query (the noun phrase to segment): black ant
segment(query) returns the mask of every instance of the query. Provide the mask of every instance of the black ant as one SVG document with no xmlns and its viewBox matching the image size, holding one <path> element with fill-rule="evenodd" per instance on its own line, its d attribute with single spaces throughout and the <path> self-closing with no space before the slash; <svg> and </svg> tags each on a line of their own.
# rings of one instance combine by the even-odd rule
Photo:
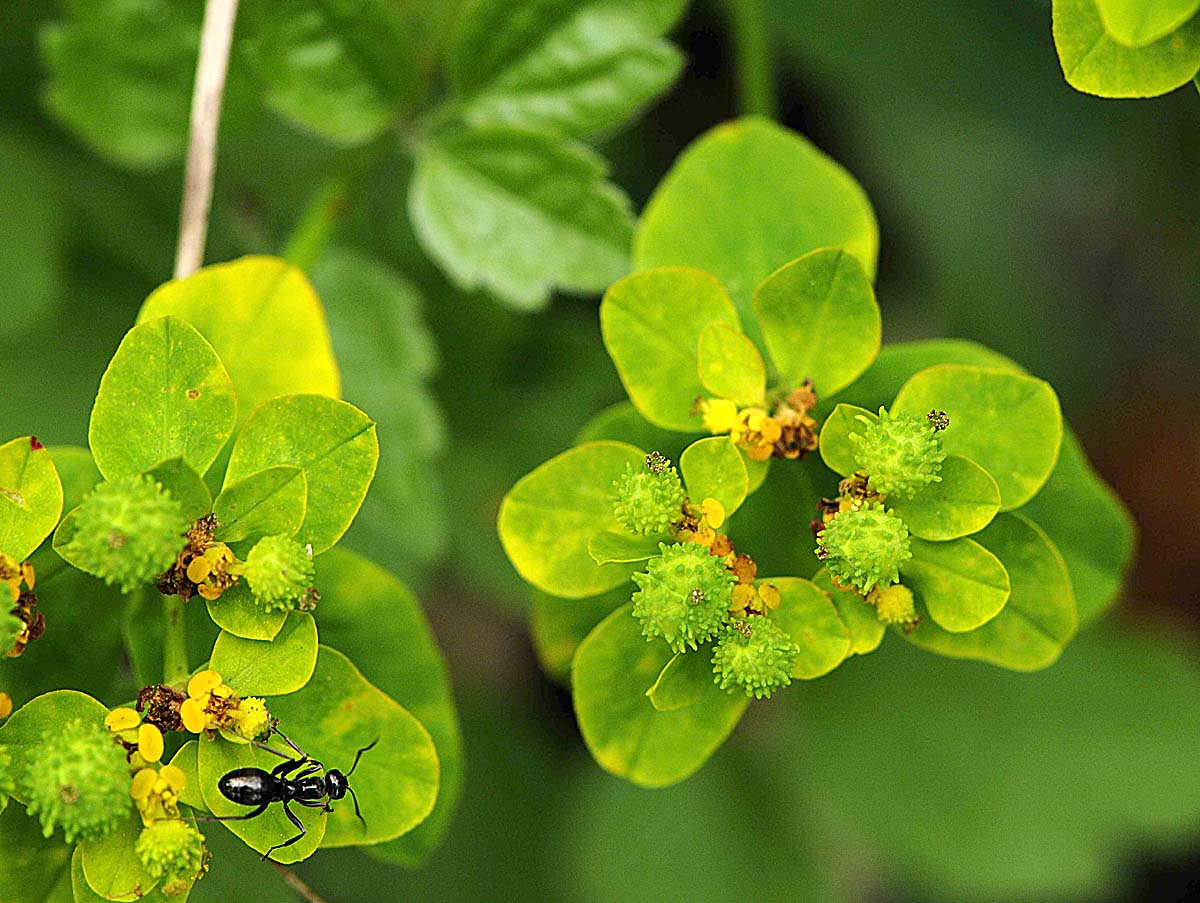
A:
<svg viewBox="0 0 1200 903">
<path fill-rule="evenodd" d="M 251 819 L 261 815 L 272 802 L 282 802 L 285 815 L 299 831 L 297 835 L 268 849 L 262 858 L 267 859 L 275 850 L 295 844 L 306 835 L 307 829 L 289 807 L 293 801 L 307 807 L 333 812 L 330 801 L 342 800 L 348 791 L 354 803 L 356 817 L 365 825 L 356 796 L 348 781 L 363 754 L 379 742 L 378 738 L 357 752 L 351 769 L 345 774 L 332 768 L 322 777 L 319 773 L 323 768 L 322 764 L 309 756 L 284 735 L 278 734 L 300 758 L 296 758 L 261 743 L 255 745 L 285 760 L 270 771 L 254 767 L 236 769 L 225 774 L 218 783 L 218 789 L 230 802 L 256 807 L 253 812 L 232 816 L 208 816 L 206 820 L 226 821 Z M 288 776 L 302 768 L 293 778 Z"/>
</svg>

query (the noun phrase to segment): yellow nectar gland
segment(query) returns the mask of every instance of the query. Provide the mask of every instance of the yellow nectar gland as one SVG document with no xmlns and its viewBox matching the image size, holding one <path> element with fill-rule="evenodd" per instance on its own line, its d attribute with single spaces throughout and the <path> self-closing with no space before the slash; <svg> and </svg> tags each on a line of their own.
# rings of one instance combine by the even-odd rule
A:
<svg viewBox="0 0 1200 903">
<path fill-rule="evenodd" d="M 773 456 L 775 445 L 782 437 L 782 426 L 762 408 L 747 408 L 739 413 L 730 433 L 731 441 L 743 449 L 748 457 L 756 461 L 764 461 Z"/>
<path fill-rule="evenodd" d="M 182 769 L 171 764 L 166 764 L 157 769 L 148 767 L 141 769 L 134 775 L 130 788 L 130 795 L 137 806 L 144 824 L 148 825 L 157 820 L 168 818 L 179 818 L 178 802 L 180 794 L 186 786 L 186 776 Z"/>
<path fill-rule="evenodd" d="M 13 701 L 10 695 L 6 692 L 0 692 L 0 719 L 7 718 L 11 713 L 13 709 Z"/>
<path fill-rule="evenodd" d="M 702 502 L 700 507 L 704 518 L 708 526 L 715 530 L 720 528 L 724 522 L 726 515 L 725 506 L 718 500 L 711 497 L 706 497 Z"/>
<path fill-rule="evenodd" d="M 134 747 L 130 759 L 132 764 L 143 765 L 159 761 L 164 753 L 164 739 L 161 731 L 156 725 L 142 722 L 141 717 L 134 709 L 127 707 L 120 707 L 109 712 L 104 721 L 105 728 L 115 735 L 127 748 Z"/>
<path fill-rule="evenodd" d="M 728 433 L 733 427 L 738 413 L 736 404 L 731 400 L 719 398 L 713 398 L 709 399 L 699 398 L 693 412 L 698 411 L 702 417 L 704 427 L 712 434 Z"/>
<path fill-rule="evenodd" d="M 268 725 L 270 717 L 263 700 L 255 697 L 240 698 L 226 683 L 218 672 L 208 670 L 197 673 L 187 686 L 188 697 L 180 706 L 179 714 L 185 730 L 196 733 L 212 730 L 228 731 L 237 737 L 248 740 L 260 735 Z"/>
</svg>

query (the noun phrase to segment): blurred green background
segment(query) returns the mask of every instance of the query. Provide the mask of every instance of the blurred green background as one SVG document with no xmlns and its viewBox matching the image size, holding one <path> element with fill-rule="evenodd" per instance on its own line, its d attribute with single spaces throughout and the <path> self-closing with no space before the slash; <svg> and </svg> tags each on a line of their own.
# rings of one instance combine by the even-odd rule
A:
<svg viewBox="0 0 1200 903">
<path fill-rule="evenodd" d="M 1142 531 L 1138 568 L 1116 613 L 1071 644 L 1059 665 L 1033 676 L 938 659 L 897 643 L 757 708 L 700 775 L 669 791 L 640 791 L 602 773 L 581 746 L 566 693 L 540 675 L 523 623 L 528 594 L 503 557 L 492 526 L 500 497 L 516 478 L 566 446 L 589 415 L 624 396 L 600 342 L 595 298 L 559 297 L 547 312 L 527 316 L 450 288 L 420 254 L 404 216 L 402 157 L 376 174 L 313 275 L 327 306 L 350 397 L 377 417 L 389 472 L 350 538 L 353 546 L 408 579 L 420 593 L 449 658 L 463 717 L 469 774 L 461 809 L 446 845 L 421 873 L 385 868 L 358 851 L 323 853 L 297 871 L 329 903 L 388 899 L 600 901 L 675 900 L 1177 900 L 1200 889 L 1200 666 L 1195 645 L 1200 577 L 1200 488 L 1191 478 L 1200 450 L 1200 372 L 1193 361 L 1200 331 L 1200 97 L 1190 88 L 1154 101 L 1101 101 L 1064 84 L 1050 35 L 1050 0 L 771 0 L 769 25 L 783 122 L 807 134 L 859 178 L 875 205 L 883 235 L 878 287 L 888 341 L 943 334 L 981 340 L 1052 381 L 1102 473 L 1130 503 Z M 59 10 L 50 2 L 7 0 L 0 11 L 0 316 L 0 437 L 35 432 L 47 444 L 82 443 L 98 378 L 143 298 L 171 273 L 181 169 L 127 172 L 101 161 L 44 112 L 37 32 Z M 223 135 L 208 261 L 278 251 L 338 152 L 261 111 L 232 106 Z M 617 180 L 640 206 L 676 155 L 695 136 L 737 112 L 733 51 L 725 5 L 699 1 L 675 36 L 690 60 L 682 82 L 637 125 L 605 144 Z M 243 864 L 214 870 L 192 900 L 296 900 L 291 890 L 213 827 L 213 851 Z M 351 253 L 376 275 L 351 291 L 331 276 Z M 363 311 L 385 339 L 368 342 Z"/>
</svg>

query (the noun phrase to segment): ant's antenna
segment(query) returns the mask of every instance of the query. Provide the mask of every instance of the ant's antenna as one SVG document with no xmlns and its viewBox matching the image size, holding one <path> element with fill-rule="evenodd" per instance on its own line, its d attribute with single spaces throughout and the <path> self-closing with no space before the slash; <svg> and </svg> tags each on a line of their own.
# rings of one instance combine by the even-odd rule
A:
<svg viewBox="0 0 1200 903">
<path fill-rule="evenodd" d="M 376 738 L 372 743 L 358 751 L 351 769 L 346 774 L 347 779 L 353 774 L 362 755 L 376 746 L 380 738 Z"/>
<path fill-rule="evenodd" d="M 354 804 L 356 816 L 363 824 L 364 832 L 366 829 L 366 824 L 365 820 L 361 814 L 357 797 L 353 789 L 347 785 L 347 789 L 351 796 Z"/>
</svg>

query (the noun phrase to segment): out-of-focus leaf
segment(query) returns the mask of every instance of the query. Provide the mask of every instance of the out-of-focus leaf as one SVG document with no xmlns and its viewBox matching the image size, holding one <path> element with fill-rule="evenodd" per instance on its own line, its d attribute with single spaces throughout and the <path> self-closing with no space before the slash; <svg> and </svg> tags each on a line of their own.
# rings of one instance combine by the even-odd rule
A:
<svg viewBox="0 0 1200 903">
<path fill-rule="evenodd" d="M 657 451 L 675 463 L 684 449 L 690 443 L 687 435 L 653 425 L 642 416 L 632 402 L 621 401 L 606 408 L 587 421 L 576 437 L 577 444 L 600 440 L 623 441 L 643 449 Z"/>
<path fill-rule="evenodd" d="M 801 136 L 760 118 L 748 118 L 714 128 L 687 148 L 654 193 L 639 222 L 634 244 L 634 262 L 636 270 L 672 265 L 695 266 L 713 273 L 725 284 L 737 306 L 748 336 L 761 338 L 752 306 L 752 294 L 758 285 L 778 268 L 818 248 L 839 247 L 858 258 L 869 275 L 874 275 L 879 232 L 869 201 L 861 188 L 845 170 Z"/>
<path fill-rule="evenodd" d="M 705 388 L 714 395 L 736 401 L 740 406 L 763 405 L 766 380 L 765 365 L 757 348 L 740 330 L 720 322 L 714 322 L 705 327 L 701 334 L 698 350 L 698 366 L 700 379 Z"/>
<path fill-rule="evenodd" d="M 724 436 L 715 436 L 693 442 L 681 455 L 679 468 L 692 504 L 698 505 L 706 498 L 711 497 L 720 502 L 724 508 L 726 517 L 732 516 L 746 499 L 748 490 L 748 478 L 744 461 L 738 449 Z"/>
<path fill-rule="evenodd" d="M 33 436 L 24 436 L 0 445 L 0 552 L 20 560 L 30 555 L 54 529 L 63 508 L 63 487 L 50 453 Z"/>
<path fill-rule="evenodd" d="M 467 7 L 448 60 L 449 75 L 458 95 L 454 110 L 472 124 L 499 123 L 524 127 L 546 127 L 574 137 L 604 132 L 623 124 L 669 86 L 681 68 L 681 54 L 658 37 L 676 21 L 686 6 L 685 0 L 551 0 L 531 6 L 522 0 L 482 0 Z"/>
<path fill-rule="evenodd" d="M 72 847 L 63 842 L 60 837 L 44 838 L 38 820 L 29 816 L 21 806 L 10 806 L 0 813 L 0 848 L 5 852 L 0 858 L 0 899 L 17 903 L 75 903 L 71 890 L 70 869 Z"/>
<path fill-rule="evenodd" d="M 553 679 L 566 684 L 569 680 L 572 660 L 579 645 L 596 626 L 616 608 L 627 604 L 633 591 L 630 584 L 625 584 L 603 594 L 582 599 L 562 599 L 534 589 L 530 618 L 530 625 L 535 651 L 542 666 Z"/>
<path fill-rule="evenodd" d="M 400 6 L 387 0 L 274 0 L 247 4 L 243 20 L 254 28 L 245 50 L 252 57 L 264 85 L 266 105 L 301 126 L 338 144 L 355 145 L 375 137 L 413 105 L 422 87 L 413 39 Z"/>
<path fill-rule="evenodd" d="M 1119 43 L 1131 47 L 1140 47 L 1165 37 L 1181 26 L 1200 10 L 1200 0 L 1095 0 L 1096 9 L 1106 32 Z"/>
<path fill-rule="evenodd" d="M 606 163 L 585 147 L 544 134 L 501 127 L 488 127 L 446 135 L 431 142 L 421 150 L 409 195 L 409 212 L 422 245 L 461 289 L 483 288 L 520 310 L 544 307 L 553 289 L 597 293 L 629 271 L 628 251 L 632 226 L 628 201 L 616 186 L 606 180 Z"/>
<path fill-rule="evenodd" d="M 4 273 L 7 291 L 4 306 L 4 326 L 9 335 L 21 335 L 31 328 L 50 323 L 64 298 L 66 278 L 64 255 L 66 211 L 59 201 L 69 189 L 38 157 L 39 147 L 0 134 L 0 154 L 6 163 L 0 169 L 0 234 L 5 238 L 0 244 L 0 272 Z"/>
</svg>

